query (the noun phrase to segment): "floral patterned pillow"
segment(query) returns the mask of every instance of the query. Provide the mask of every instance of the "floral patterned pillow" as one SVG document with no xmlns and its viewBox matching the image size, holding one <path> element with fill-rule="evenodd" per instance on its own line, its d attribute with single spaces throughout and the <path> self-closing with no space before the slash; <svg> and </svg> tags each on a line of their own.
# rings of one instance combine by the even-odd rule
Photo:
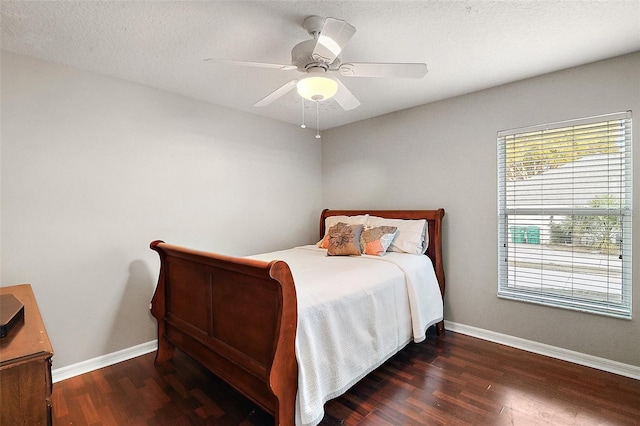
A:
<svg viewBox="0 0 640 426">
<path fill-rule="evenodd" d="M 363 254 L 382 256 L 387 250 L 393 241 L 397 233 L 397 227 L 387 226 L 380 226 L 378 227 L 371 227 L 365 228 L 362 232 L 360 240 L 361 250 Z"/>
<path fill-rule="evenodd" d="M 350 225 L 340 222 L 329 229 L 327 236 L 328 243 L 327 252 L 327 256 L 361 255 L 360 239 L 363 226 L 361 225 Z"/>
<path fill-rule="evenodd" d="M 367 213 L 366 215 L 346 216 L 347 215 L 330 216 L 325 219 L 325 235 L 317 244 L 318 247 L 326 249 L 328 248 L 328 234 L 329 230 L 338 223 L 342 222 L 343 224 L 352 225 L 362 224 L 364 226 L 369 215 Z"/>
</svg>

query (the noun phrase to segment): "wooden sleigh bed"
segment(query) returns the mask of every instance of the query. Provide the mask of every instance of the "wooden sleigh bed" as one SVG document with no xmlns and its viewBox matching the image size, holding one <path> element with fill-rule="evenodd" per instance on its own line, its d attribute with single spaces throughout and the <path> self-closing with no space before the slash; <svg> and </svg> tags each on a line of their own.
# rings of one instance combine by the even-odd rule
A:
<svg viewBox="0 0 640 426">
<path fill-rule="evenodd" d="M 295 424 L 296 396 L 298 385 L 298 365 L 296 357 L 296 334 L 298 319 L 298 303 L 293 275 L 288 263 L 278 260 L 268 261 L 233 257 L 193 250 L 154 240 L 150 247 L 158 253 L 161 263 L 158 284 L 152 300 L 151 312 L 158 322 L 158 345 L 156 364 L 171 360 L 175 348 L 179 348 L 275 417 L 275 425 L 291 425 Z M 444 296 L 445 284 L 442 251 L 442 222 L 445 209 L 429 210 L 331 210 L 325 209 L 320 216 L 320 239 L 325 235 L 325 219 L 332 216 L 354 216 L 367 214 L 383 218 L 416 220 L 423 219 L 427 220 L 429 245 L 425 253 L 431 260 L 441 295 Z M 438 334 L 444 333 L 443 320 L 436 324 Z"/>
</svg>

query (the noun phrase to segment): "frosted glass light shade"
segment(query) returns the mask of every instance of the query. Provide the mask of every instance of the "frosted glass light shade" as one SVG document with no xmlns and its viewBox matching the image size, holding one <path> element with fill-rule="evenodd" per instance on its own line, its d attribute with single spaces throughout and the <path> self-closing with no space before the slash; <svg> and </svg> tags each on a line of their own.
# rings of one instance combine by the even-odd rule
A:
<svg viewBox="0 0 640 426">
<path fill-rule="evenodd" d="M 297 91 L 300 96 L 306 99 L 314 101 L 320 101 L 328 99 L 332 97 L 337 93 L 338 85 L 336 81 L 330 78 L 324 77 L 307 77 L 297 82 Z"/>
</svg>

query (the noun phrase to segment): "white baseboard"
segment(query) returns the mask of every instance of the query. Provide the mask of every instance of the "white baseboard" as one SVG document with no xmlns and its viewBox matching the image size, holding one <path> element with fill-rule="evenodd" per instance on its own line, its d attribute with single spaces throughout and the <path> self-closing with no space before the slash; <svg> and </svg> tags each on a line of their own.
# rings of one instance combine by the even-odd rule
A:
<svg viewBox="0 0 640 426">
<path fill-rule="evenodd" d="M 149 342 L 141 344 L 115 352 L 77 363 L 64 367 L 52 370 L 52 379 L 53 383 L 83 374 L 143 355 L 157 350 L 157 339 Z"/>
<path fill-rule="evenodd" d="M 590 367 L 635 379 L 640 380 L 640 367 L 577 352 L 495 332 L 445 320 L 445 328 L 451 331 L 535 353 Z M 52 370 L 52 379 L 54 383 L 86 373 L 143 355 L 157 350 L 157 339 L 139 345 L 68 366 Z"/>
<path fill-rule="evenodd" d="M 640 367 L 582 353 L 540 343 L 487 330 L 474 327 L 445 320 L 445 329 L 489 341 L 562 360 L 597 369 L 640 380 Z"/>
</svg>

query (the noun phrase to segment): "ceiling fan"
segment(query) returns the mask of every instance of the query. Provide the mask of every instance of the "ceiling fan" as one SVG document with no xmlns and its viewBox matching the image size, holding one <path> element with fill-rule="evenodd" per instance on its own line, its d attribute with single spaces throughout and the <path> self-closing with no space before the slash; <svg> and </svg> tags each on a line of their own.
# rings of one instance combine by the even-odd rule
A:
<svg viewBox="0 0 640 426">
<path fill-rule="evenodd" d="M 246 66 L 276 69 L 286 71 L 295 70 L 307 74 L 307 76 L 289 81 L 253 105 L 259 107 L 268 105 L 286 94 L 296 87 L 299 95 L 306 99 L 318 102 L 332 98 L 345 110 L 351 110 L 361 105 L 358 100 L 339 79 L 329 76 L 336 73 L 343 77 L 376 77 L 421 78 L 427 73 L 427 65 L 423 63 L 398 63 L 342 62 L 339 55 L 355 33 L 355 27 L 342 20 L 309 15 L 301 25 L 314 38 L 296 44 L 291 52 L 292 59 L 290 65 L 228 60 L 209 58 L 203 60 Z"/>
</svg>

